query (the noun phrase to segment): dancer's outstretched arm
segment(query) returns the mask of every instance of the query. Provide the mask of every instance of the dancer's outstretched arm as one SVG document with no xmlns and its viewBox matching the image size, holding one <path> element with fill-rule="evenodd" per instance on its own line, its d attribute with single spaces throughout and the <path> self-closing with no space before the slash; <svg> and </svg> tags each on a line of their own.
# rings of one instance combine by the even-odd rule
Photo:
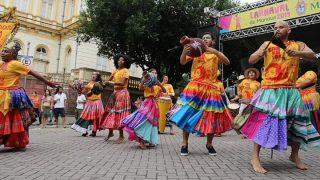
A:
<svg viewBox="0 0 320 180">
<path fill-rule="evenodd" d="M 31 71 L 30 69 L 29 74 L 33 76 L 39 80 L 43 82 L 49 86 L 52 87 L 56 87 L 56 84 L 52 82 L 51 82 L 46 79 L 36 71 L 32 70 Z"/>
</svg>

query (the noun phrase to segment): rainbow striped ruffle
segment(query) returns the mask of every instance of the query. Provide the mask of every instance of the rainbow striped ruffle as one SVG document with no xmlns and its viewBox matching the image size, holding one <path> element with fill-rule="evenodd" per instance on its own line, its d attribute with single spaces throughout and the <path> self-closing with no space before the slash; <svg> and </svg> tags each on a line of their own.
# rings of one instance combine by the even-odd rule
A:
<svg viewBox="0 0 320 180">
<path fill-rule="evenodd" d="M 142 103 L 140 108 L 122 120 L 122 122 L 125 126 L 125 131 L 129 134 L 128 139 L 132 141 L 134 140 L 139 141 L 141 139 L 147 142 L 154 144 L 158 144 L 159 139 L 158 136 L 158 129 L 159 109 L 157 103 L 153 97 L 147 97 Z"/>
<path fill-rule="evenodd" d="M 181 95 L 175 106 L 168 112 L 168 118 L 174 122 L 178 127 L 187 132 L 191 133 L 195 133 L 203 135 L 218 133 L 222 133 L 228 130 L 231 130 L 231 123 L 232 117 L 229 111 L 225 107 L 220 93 L 217 86 L 214 84 L 208 84 L 200 82 L 195 81 L 191 81 L 184 90 Z"/>
<path fill-rule="evenodd" d="M 130 101 L 130 97 L 129 93 L 127 89 L 123 89 L 121 90 L 115 90 L 111 95 L 107 102 L 106 109 L 100 123 L 101 123 L 100 127 L 103 129 L 108 129 L 119 130 L 123 128 L 124 126 L 121 121 L 123 119 L 130 115 L 131 107 Z"/>
<path fill-rule="evenodd" d="M 290 142 L 299 142 L 303 148 L 308 147 L 320 147 L 320 136 L 312 124 L 305 108 L 298 90 L 294 88 L 280 88 L 278 89 L 261 89 L 257 91 L 251 102 L 255 109 L 251 114 L 241 130 L 241 132 L 251 140 L 265 148 L 270 148 L 278 150 L 285 150 Z"/>
<path fill-rule="evenodd" d="M 309 111 L 309 117 L 314 127 L 317 129 L 318 133 L 320 133 L 320 96 L 318 92 L 314 89 L 309 89 L 311 90 L 300 90 L 300 93 L 306 109 Z"/>
</svg>

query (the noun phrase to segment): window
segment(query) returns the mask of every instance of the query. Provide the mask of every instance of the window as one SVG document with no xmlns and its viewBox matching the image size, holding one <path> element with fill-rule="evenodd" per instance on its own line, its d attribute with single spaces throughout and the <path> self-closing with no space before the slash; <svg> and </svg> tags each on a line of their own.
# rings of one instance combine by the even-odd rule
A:
<svg viewBox="0 0 320 180">
<path fill-rule="evenodd" d="M 46 18 L 50 19 L 51 17 L 52 10 L 53 6 L 53 0 L 43 0 L 42 3 L 42 15 L 45 19 Z"/>
<path fill-rule="evenodd" d="M 75 5 L 75 0 L 71 0 L 71 2 L 70 7 L 71 5 L 70 9 L 71 7 L 70 13 L 70 17 L 71 19 L 74 15 Z"/>
<path fill-rule="evenodd" d="M 64 72 L 65 72 L 69 73 L 70 69 L 71 54 L 72 50 L 70 46 L 68 46 L 65 51 L 65 58 L 63 64 Z"/>
<path fill-rule="evenodd" d="M 27 11 L 28 0 L 15 0 L 14 6 L 17 7 L 17 10 L 25 12 Z"/>
<path fill-rule="evenodd" d="M 36 49 L 36 55 L 35 53 L 36 58 L 44 60 L 45 58 L 46 60 L 46 57 L 47 53 L 45 48 L 41 47 L 40 47 Z"/>
<path fill-rule="evenodd" d="M 44 47 L 38 47 L 35 52 L 33 61 L 32 66 L 32 68 L 37 71 L 42 73 L 46 73 L 47 72 L 48 58 L 48 52 L 46 48 Z"/>
</svg>

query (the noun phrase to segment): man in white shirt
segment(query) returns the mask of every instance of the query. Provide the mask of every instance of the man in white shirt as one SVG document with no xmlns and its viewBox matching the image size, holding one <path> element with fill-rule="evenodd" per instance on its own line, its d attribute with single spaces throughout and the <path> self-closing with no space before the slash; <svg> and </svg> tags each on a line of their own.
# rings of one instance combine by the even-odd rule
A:
<svg viewBox="0 0 320 180">
<path fill-rule="evenodd" d="M 86 101 L 86 99 L 85 95 L 80 92 L 78 92 L 78 96 L 76 102 L 77 104 L 75 112 L 75 117 L 77 121 L 80 116 L 84 108 L 84 105 Z"/>
<path fill-rule="evenodd" d="M 63 88 L 61 87 L 57 87 L 56 94 L 55 94 L 53 99 L 54 103 L 54 115 L 56 122 L 56 128 L 58 128 L 58 119 L 59 115 L 60 115 L 63 121 L 63 127 L 66 128 L 65 109 L 64 111 L 65 105 L 65 101 L 66 103 L 67 98 L 65 93 L 63 93 Z"/>
</svg>

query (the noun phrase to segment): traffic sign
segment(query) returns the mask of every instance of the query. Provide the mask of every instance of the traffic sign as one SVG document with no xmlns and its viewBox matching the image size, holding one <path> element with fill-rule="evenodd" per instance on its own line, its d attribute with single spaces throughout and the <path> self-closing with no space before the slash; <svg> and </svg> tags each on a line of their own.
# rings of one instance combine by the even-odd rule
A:
<svg viewBox="0 0 320 180">
<path fill-rule="evenodd" d="M 21 55 L 20 58 L 21 56 L 21 61 L 24 65 L 29 66 L 31 66 L 33 61 L 33 56 Z"/>
</svg>

